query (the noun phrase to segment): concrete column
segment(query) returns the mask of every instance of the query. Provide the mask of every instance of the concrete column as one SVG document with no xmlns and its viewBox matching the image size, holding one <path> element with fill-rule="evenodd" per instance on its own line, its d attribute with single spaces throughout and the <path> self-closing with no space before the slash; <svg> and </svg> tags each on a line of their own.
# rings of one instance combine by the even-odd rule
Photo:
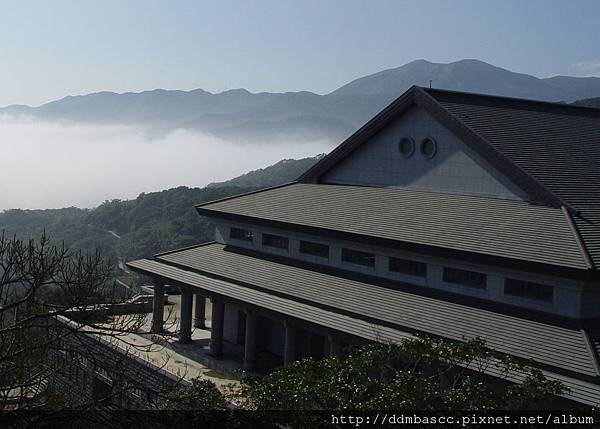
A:
<svg viewBox="0 0 600 429">
<path fill-rule="evenodd" d="M 341 342 L 339 336 L 338 336 L 334 334 L 329 334 L 327 337 L 327 343 L 328 347 L 327 352 L 328 356 L 340 356 L 342 351 Z"/>
<path fill-rule="evenodd" d="M 284 321 L 285 333 L 284 351 L 283 362 L 284 366 L 287 366 L 291 363 L 296 359 L 296 337 L 297 329 L 288 320 Z"/>
<path fill-rule="evenodd" d="M 153 314 L 151 330 L 152 333 L 160 333 L 163 331 L 164 321 L 163 323 L 164 315 L 164 294 L 165 290 L 164 285 L 162 282 L 155 281 L 154 284 L 153 311 Z"/>
<path fill-rule="evenodd" d="M 212 322 L 211 329 L 210 352 L 213 357 L 217 359 L 221 359 L 223 355 L 223 339 L 224 317 L 224 304 L 222 300 L 213 298 L 212 301 Z"/>
<path fill-rule="evenodd" d="M 251 309 L 246 309 L 245 342 L 244 362 L 243 363 L 244 369 L 251 371 L 256 368 L 257 352 L 256 340 L 257 332 L 257 315 L 255 311 Z"/>
<path fill-rule="evenodd" d="M 195 297 L 194 322 L 194 327 L 202 329 L 206 328 L 205 321 L 205 317 L 206 299 L 205 295 L 196 292 Z"/>
<path fill-rule="evenodd" d="M 179 341 L 179 343 L 185 344 L 187 343 L 191 343 L 192 307 L 193 301 L 193 295 L 190 289 L 186 287 L 180 287 L 181 294 L 180 311 Z"/>
</svg>

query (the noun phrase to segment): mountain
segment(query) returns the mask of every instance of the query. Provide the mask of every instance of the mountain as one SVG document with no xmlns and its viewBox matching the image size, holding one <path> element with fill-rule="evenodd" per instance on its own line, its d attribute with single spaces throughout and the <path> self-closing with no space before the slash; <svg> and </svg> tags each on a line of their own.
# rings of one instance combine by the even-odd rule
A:
<svg viewBox="0 0 600 429">
<path fill-rule="evenodd" d="M 386 70 L 357 79 L 328 94 L 321 95 L 305 91 L 281 93 L 252 93 L 244 89 L 236 89 L 214 94 L 200 89 L 185 91 L 159 89 L 137 93 L 124 93 L 102 92 L 79 96 L 71 96 L 36 107 L 14 105 L 0 109 L 0 114 L 25 115 L 46 120 L 60 120 L 99 123 L 120 123 L 145 125 L 158 134 L 180 128 L 196 130 L 232 141 L 248 143 L 263 142 L 322 140 L 341 141 L 412 85 L 428 86 L 431 79 L 432 87 L 540 100 L 572 102 L 579 99 L 600 96 L 600 78 L 583 78 L 560 76 L 542 79 L 525 74 L 517 73 L 476 60 L 469 59 L 445 64 L 417 60 L 397 68 Z"/>
<path fill-rule="evenodd" d="M 432 86 L 437 88 L 461 91 L 556 102 L 561 101 L 571 102 L 583 98 L 600 95 L 600 77 L 577 77 L 559 76 L 541 79 L 530 75 L 517 73 L 474 59 L 467 59 L 447 64 L 433 63 L 423 60 L 417 60 L 397 68 L 382 71 L 353 81 L 332 92 L 337 95 L 400 94 L 413 85 L 428 87 L 431 79 Z"/>
<path fill-rule="evenodd" d="M 382 71 L 378 73 L 355 80 L 334 91 L 333 94 L 346 95 L 389 94 L 389 93 L 400 94 L 412 85 L 428 86 L 431 79 L 433 87 L 453 90 L 501 95 L 522 98 L 529 98 L 555 101 L 573 99 L 565 91 L 550 85 L 543 80 L 529 75 L 512 72 L 477 60 L 463 60 L 447 64 L 432 63 L 424 60 L 417 60 L 397 68 Z"/>
<path fill-rule="evenodd" d="M 596 108 L 600 109 L 600 97 L 595 97 L 597 98 L 590 98 L 579 100 L 571 104 L 573 104 L 578 106 Z"/>
<path fill-rule="evenodd" d="M 69 249 L 90 252 L 98 249 L 116 266 L 120 261 L 146 257 L 161 251 L 183 247 L 214 239 L 214 230 L 205 218 L 199 218 L 193 205 L 292 181 L 319 160 L 323 155 L 314 157 L 297 160 L 287 159 L 265 168 L 253 171 L 225 182 L 216 183 L 204 188 L 179 187 L 157 192 L 143 193 L 133 200 L 110 200 L 93 209 L 68 208 L 60 209 L 32 210 L 11 209 L 0 213 L 0 234 L 4 231 L 7 236 L 16 235 L 21 238 L 39 238 L 44 230 L 56 245 L 64 242 Z"/>
<path fill-rule="evenodd" d="M 543 79 L 543 80 L 552 86 L 558 88 L 567 93 L 573 98 L 578 99 L 583 99 L 588 98 L 591 96 L 596 97 L 600 95 L 600 78 L 594 77 L 579 77 L 558 76 L 554 77 Z"/>
<path fill-rule="evenodd" d="M 266 188 L 293 181 L 310 168 L 318 161 L 323 158 L 326 154 L 321 154 L 314 157 L 310 157 L 297 160 L 293 159 L 285 159 L 265 168 L 254 170 L 224 182 L 215 183 L 211 183 L 206 187 L 247 187 Z"/>
</svg>

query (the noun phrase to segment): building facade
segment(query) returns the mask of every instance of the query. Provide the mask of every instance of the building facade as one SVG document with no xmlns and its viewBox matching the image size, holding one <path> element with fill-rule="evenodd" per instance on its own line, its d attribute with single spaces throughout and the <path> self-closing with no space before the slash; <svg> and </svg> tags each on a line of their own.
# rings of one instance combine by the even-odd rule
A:
<svg viewBox="0 0 600 429">
<path fill-rule="evenodd" d="M 245 368 L 254 369 L 261 366 L 260 354 L 268 354 L 276 364 L 284 365 L 297 358 L 339 353 L 345 345 L 374 341 L 400 341 L 420 333 L 458 341 L 481 336 L 492 349 L 525 360 L 532 360 L 551 378 L 559 379 L 569 388 L 568 399 L 588 405 L 600 404 L 600 329 L 600 111 L 564 105 L 413 87 L 391 104 L 297 180 L 289 184 L 197 206 L 197 211 L 215 224 L 215 241 L 128 263 L 129 268 L 155 278 L 155 292 L 162 295 L 165 283 L 181 287 L 180 342 L 190 342 L 192 325 L 204 326 L 204 300 L 212 299 L 211 353 L 220 358 L 227 343 L 243 348 Z M 153 330 L 162 330 L 163 310 L 161 300 L 155 300 Z"/>
</svg>

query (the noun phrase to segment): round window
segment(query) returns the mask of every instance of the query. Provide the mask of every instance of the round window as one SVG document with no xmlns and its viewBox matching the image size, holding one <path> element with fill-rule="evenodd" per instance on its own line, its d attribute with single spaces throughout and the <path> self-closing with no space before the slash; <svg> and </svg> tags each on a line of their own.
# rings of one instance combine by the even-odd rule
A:
<svg viewBox="0 0 600 429">
<path fill-rule="evenodd" d="M 399 150 L 402 155 L 406 158 L 410 157 L 414 153 L 415 147 L 415 145 L 413 139 L 409 137 L 405 137 L 400 140 L 399 146 Z"/>
<path fill-rule="evenodd" d="M 437 146 L 436 142 L 433 138 L 429 137 L 426 137 L 428 138 L 423 139 L 421 143 L 420 148 L 422 153 L 426 158 L 430 158 L 434 157 L 437 151 Z"/>
</svg>

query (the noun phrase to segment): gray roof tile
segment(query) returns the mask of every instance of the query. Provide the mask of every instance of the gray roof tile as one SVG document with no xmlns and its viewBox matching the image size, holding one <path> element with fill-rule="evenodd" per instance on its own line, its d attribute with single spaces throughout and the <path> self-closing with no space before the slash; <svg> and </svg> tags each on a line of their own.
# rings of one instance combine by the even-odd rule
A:
<svg viewBox="0 0 600 429">
<path fill-rule="evenodd" d="M 581 213 L 573 217 L 595 267 L 600 267 L 600 110 L 579 109 L 566 106 L 562 107 L 546 103 L 531 103 L 492 97 L 453 93 L 433 90 L 429 92 L 442 106 L 544 186 Z"/>
<path fill-rule="evenodd" d="M 580 330 L 525 319 L 478 308 L 388 288 L 253 256 L 219 244 L 211 244 L 156 257 L 158 261 L 175 264 L 179 267 L 213 275 L 295 300 L 300 300 L 364 318 L 371 318 L 394 327 L 432 334 L 456 340 L 478 337 L 485 338 L 491 348 L 516 356 L 529 359 L 567 370 L 591 376 L 597 375 L 585 333 Z"/>
<path fill-rule="evenodd" d="M 588 268 L 564 214 L 560 209 L 533 205 L 524 202 L 391 188 L 382 188 L 299 183 L 198 206 L 200 214 L 217 217 L 227 214 L 300 225 L 397 241 L 418 244 L 580 269 Z"/>
<path fill-rule="evenodd" d="M 471 148 L 529 194 L 533 202 L 555 207 L 566 206 L 573 214 L 577 230 L 582 239 L 584 249 L 589 255 L 590 268 L 598 269 L 600 265 L 600 216 L 598 212 L 600 208 L 600 110 L 567 105 L 434 89 L 412 87 L 305 173 L 299 180 L 305 182 L 318 182 L 321 176 L 384 127 L 392 120 L 415 104 L 424 108 L 438 120 L 461 138 Z"/>
<path fill-rule="evenodd" d="M 502 352 L 535 359 L 554 368 L 561 368 L 592 376 L 596 375 L 584 334 L 580 331 L 509 316 L 382 288 L 359 282 L 353 282 L 330 276 L 227 251 L 221 245 L 212 244 L 161 255 L 156 261 L 147 259 L 129 262 L 128 266 L 136 271 L 192 286 L 230 298 L 252 304 L 294 318 L 317 324 L 370 340 L 398 342 L 411 337 L 411 333 L 401 329 L 336 312 L 335 308 L 380 315 L 382 319 L 393 320 L 422 332 L 459 340 L 479 335 L 488 340 L 488 345 Z M 570 390 L 565 397 L 590 405 L 600 404 L 600 385 L 545 369 L 544 373 L 548 378 L 561 380 Z M 298 301 L 301 297 L 327 304 L 328 309 Z M 261 290 L 236 284 L 236 279 L 259 284 Z M 487 372 L 500 377 L 506 376 L 491 366 Z M 511 374 L 508 379 L 521 380 L 520 374 Z M 230 281 L 214 276 L 218 275 L 232 277 Z M 396 308 L 386 312 L 389 302 Z M 375 303 L 369 296 L 379 296 Z"/>
</svg>

